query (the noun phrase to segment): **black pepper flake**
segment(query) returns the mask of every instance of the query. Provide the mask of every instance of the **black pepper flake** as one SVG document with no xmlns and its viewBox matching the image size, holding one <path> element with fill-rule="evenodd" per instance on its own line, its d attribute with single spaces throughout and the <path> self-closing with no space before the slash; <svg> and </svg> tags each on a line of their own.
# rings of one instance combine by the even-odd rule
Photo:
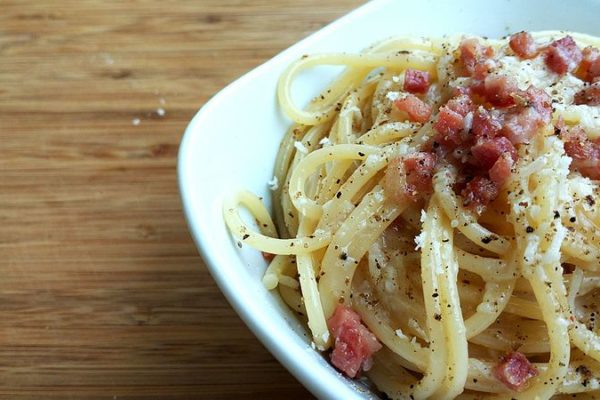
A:
<svg viewBox="0 0 600 400">
<path fill-rule="evenodd" d="M 526 228 L 526 232 L 528 233 L 532 233 L 534 232 L 534 228 L 530 226 L 527 226 Z"/>
<path fill-rule="evenodd" d="M 438 321 L 441 321 L 442 317 L 442 315 L 440 314 L 436 314 L 438 313 L 434 314 L 434 319 Z"/>
<path fill-rule="evenodd" d="M 341 255 L 339 256 L 341 260 L 347 260 L 348 256 L 347 253 L 343 252 L 339 254 Z"/>
<path fill-rule="evenodd" d="M 241 248 L 242 248 L 242 243 L 238 241 L 237 244 L 238 247 Z"/>
<path fill-rule="evenodd" d="M 242 240 L 246 240 L 250 235 L 249 234 L 245 234 L 244 236 L 243 234 Z"/>
<path fill-rule="evenodd" d="M 556 219 L 560 218 L 560 213 L 558 211 L 554 211 L 554 219 Z"/>
<path fill-rule="evenodd" d="M 576 217 L 574 216 L 569 219 L 569 220 L 571 223 L 575 223 L 576 221 Z"/>
<path fill-rule="evenodd" d="M 362 152 L 358 152 L 358 154 L 360 157 L 364 157 L 365 155 L 366 154 Z"/>
<path fill-rule="evenodd" d="M 342 194 L 339 190 L 336 194 L 336 198 L 338 198 L 338 200 L 341 196 Z"/>
<path fill-rule="evenodd" d="M 591 206 L 595 205 L 595 201 L 593 197 L 591 195 L 587 195 L 585 198 L 585 199 L 587 202 L 589 206 Z"/>
<path fill-rule="evenodd" d="M 583 376 L 588 378 L 591 377 L 591 371 L 584 365 L 579 365 L 575 370 L 575 371 Z"/>
<path fill-rule="evenodd" d="M 486 236 L 481 239 L 481 242 L 485 244 L 489 244 L 493 239 L 494 238 L 490 236 Z"/>
<path fill-rule="evenodd" d="M 433 293 L 432 296 L 434 298 L 436 298 L 440 295 L 437 293 Z"/>
<path fill-rule="evenodd" d="M 554 129 L 554 134 L 558 136 L 560 135 L 561 131 L 561 129 L 560 128 L 555 126 Z"/>
</svg>

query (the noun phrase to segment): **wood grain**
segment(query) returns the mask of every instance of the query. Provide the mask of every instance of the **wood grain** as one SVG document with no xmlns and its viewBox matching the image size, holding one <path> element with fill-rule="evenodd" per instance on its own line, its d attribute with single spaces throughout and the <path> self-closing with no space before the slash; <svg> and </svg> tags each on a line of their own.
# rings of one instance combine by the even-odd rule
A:
<svg viewBox="0 0 600 400">
<path fill-rule="evenodd" d="M 302 399 L 311 397 L 268 353 L 232 311 L 210 277 L 191 240 L 182 215 L 176 180 L 176 155 L 181 134 L 196 110 L 222 87 L 246 71 L 360 4 L 358 0 L 157 1 L 1 0 L 0 25 L 0 399 L 225 399 Z"/>
</svg>

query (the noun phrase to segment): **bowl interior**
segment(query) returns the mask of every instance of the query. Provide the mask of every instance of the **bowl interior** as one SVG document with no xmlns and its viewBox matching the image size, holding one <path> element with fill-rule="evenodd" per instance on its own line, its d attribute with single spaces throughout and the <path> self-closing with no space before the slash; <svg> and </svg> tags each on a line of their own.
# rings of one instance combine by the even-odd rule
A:
<svg viewBox="0 0 600 400">
<path fill-rule="evenodd" d="M 524 2 L 509 0 L 478 1 L 474 0 L 446 1 L 427 0 L 415 2 L 387 0 L 377 0 L 363 6 L 288 49 L 225 88 L 206 103 L 189 124 L 180 147 L 178 172 L 180 188 L 185 212 L 191 232 L 214 278 L 232 305 L 267 348 L 317 397 L 354 399 L 374 397 L 364 387 L 342 377 L 312 348 L 305 328 L 276 295 L 265 290 L 260 281 L 266 265 L 259 253 L 244 245 L 240 250 L 228 232 L 222 218 L 223 199 L 239 190 L 249 190 L 270 201 L 267 182 L 272 176 L 272 170 L 280 139 L 290 123 L 277 108 L 275 90 L 278 77 L 288 64 L 303 54 L 342 51 L 356 52 L 379 40 L 396 35 L 437 36 L 460 32 L 497 37 L 521 30 L 570 30 L 600 35 L 600 26 L 597 22 L 600 0 L 590 0 L 566 3 L 558 0 L 535 0 Z M 294 88 L 297 104 L 304 104 L 322 88 L 340 69 L 323 67 L 301 75 Z"/>
</svg>

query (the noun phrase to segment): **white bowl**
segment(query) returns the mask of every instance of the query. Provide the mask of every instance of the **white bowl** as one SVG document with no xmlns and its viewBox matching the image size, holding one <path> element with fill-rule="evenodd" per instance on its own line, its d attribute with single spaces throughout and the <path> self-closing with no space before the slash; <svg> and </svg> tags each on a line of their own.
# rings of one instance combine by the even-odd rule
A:
<svg viewBox="0 0 600 400">
<path fill-rule="evenodd" d="M 342 51 L 357 52 L 378 40 L 397 35 L 438 36 L 449 33 L 464 32 L 497 37 L 521 30 L 571 30 L 600 35 L 600 25 L 596 22 L 600 11 L 600 0 L 584 0 L 568 3 L 561 0 L 533 0 L 525 2 L 514 0 L 481 1 L 477 0 L 421 1 L 376 0 L 361 7 L 296 44 L 226 87 L 203 106 L 187 127 L 179 152 L 178 177 L 183 204 L 190 230 L 202 255 L 216 282 L 245 323 L 282 364 L 316 396 L 323 399 L 354 399 L 377 398 L 364 387 L 345 378 L 331 367 L 319 353 L 311 348 L 306 330 L 275 294 L 265 290 L 261 282 L 262 274 L 266 265 L 259 253 L 245 246 L 239 249 L 227 230 L 222 217 L 223 199 L 238 190 L 247 189 L 270 200 L 266 183 L 271 177 L 276 152 L 281 138 L 290 123 L 279 111 L 276 100 L 276 81 L 285 67 L 303 54 Z M 318 68 L 301 76 L 295 90 L 299 104 L 305 103 L 320 90 L 339 69 L 331 68 Z"/>
</svg>

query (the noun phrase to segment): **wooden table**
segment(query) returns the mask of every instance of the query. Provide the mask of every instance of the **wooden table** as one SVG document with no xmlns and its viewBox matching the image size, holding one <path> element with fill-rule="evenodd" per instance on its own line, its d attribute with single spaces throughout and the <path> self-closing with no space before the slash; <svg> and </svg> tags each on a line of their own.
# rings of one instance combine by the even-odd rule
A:
<svg viewBox="0 0 600 400">
<path fill-rule="evenodd" d="M 176 180 L 177 149 L 184 127 L 199 107 L 227 83 L 313 31 L 359 5 L 360 0 L 160 1 L 0 0 L 0 399 L 220 399 L 305 399 L 311 396 L 280 366 L 237 318 L 211 279 L 190 238 L 182 214 Z"/>
</svg>

